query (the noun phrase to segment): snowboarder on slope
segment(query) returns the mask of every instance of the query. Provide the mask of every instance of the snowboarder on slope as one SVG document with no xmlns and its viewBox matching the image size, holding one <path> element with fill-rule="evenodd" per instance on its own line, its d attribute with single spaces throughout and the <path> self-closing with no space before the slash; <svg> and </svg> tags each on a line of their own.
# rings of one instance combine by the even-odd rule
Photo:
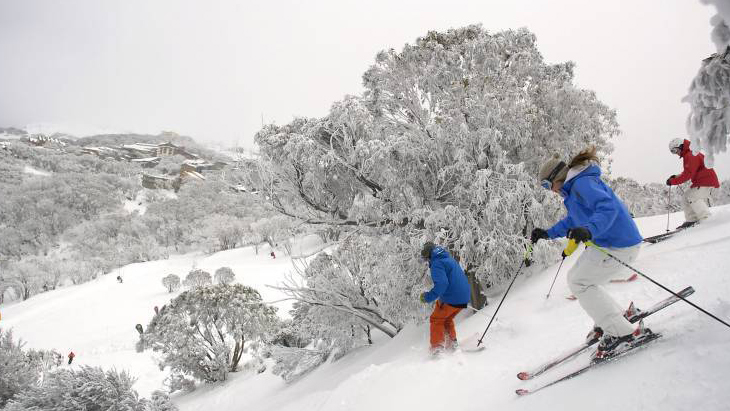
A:
<svg viewBox="0 0 730 411">
<path fill-rule="evenodd" d="M 541 186 L 563 196 L 568 215 L 547 230 L 536 228 L 532 231 L 531 239 L 534 244 L 541 239 L 553 239 L 566 236 L 578 242 L 592 241 L 596 245 L 607 249 L 620 260 L 630 264 L 638 255 L 642 238 L 625 205 L 600 178 L 601 172 L 595 146 L 578 153 L 568 164 L 555 157 L 545 162 L 540 169 L 538 176 Z M 601 338 L 593 358 L 605 358 L 626 350 L 635 342 L 639 342 L 652 333 L 640 323 L 637 329 L 623 316 L 624 312 L 602 287 L 623 268 L 617 261 L 607 257 L 593 247 L 587 247 L 566 276 L 570 290 L 578 299 L 581 306 L 594 321 L 594 329 L 588 334 L 588 339 Z"/>
<path fill-rule="evenodd" d="M 428 262 L 434 286 L 431 290 L 420 295 L 421 302 L 426 303 L 435 302 L 434 309 L 430 317 L 430 353 L 436 355 L 444 349 L 454 350 L 458 347 L 457 337 L 453 319 L 470 302 L 470 287 L 467 279 L 461 267 L 449 254 L 444 248 L 427 241 L 423 246 L 421 253 L 422 259 Z M 448 333 L 448 339 L 444 335 Z"/>
<path fill-rule="evenodd" d="M 72 350 L 68 355 L 68 365 L 71 365 L 74 358 L 75 358 L 75 355 Z"/>
<path fill-rule="evenodd" d="M 705 167 L 704 160 L 704 155 L 701 153 L 693 154 L 690 148 L 690 141 L 684 139 L 676 138 L 670 141 L 669 146 L 670 151 L 683 159 L 683 172 L 678 176 L 673 175 L 668 178 L 666 182 L 667 186 L 679 185 L 690 179 L 692 183 L 690 188 L 683 193 L 683 202 L 685 217 L 685 222 L 677 228 L 686 228 L 694 225 L 705 218 L 709 217 L 710 213 L 708 205 L 708 200 L 714 187 L 719 188 L 720 184 L 714 169 Z"/>
</svg>

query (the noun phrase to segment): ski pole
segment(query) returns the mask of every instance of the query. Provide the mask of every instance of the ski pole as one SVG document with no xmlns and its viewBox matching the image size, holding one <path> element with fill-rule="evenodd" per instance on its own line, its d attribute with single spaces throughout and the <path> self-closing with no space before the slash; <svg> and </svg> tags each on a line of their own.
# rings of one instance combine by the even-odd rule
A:
<svg viewBox="0 0 730 411">
<path fill-rule="evenodd" d="M 564 261 L 567 256 L 569 256 L 577 249 L 578 245 L 574 240 L 569 240 L 568 244 L 562 253 L 562 259 L 556 274 L 552 283 L 549 291 L 547 295 L 546 294 L 546 299 L 548 299 L 550 295 L 552 289 L 555 283 L 560 271 Z"/>
<path fill-rule="evenodd" d="M 529 257 L 532 251 L 532 245 L 528 245 L 520 266 L 513 277 L 509 285 L 496 309 L 487 326 L 484 332 L 478 341 L 477 346 L 478 348 L 481 344 L 483 339 L 491 325 L 497 314 L 501 306 L 510 290 L 521 270 L 525 264 L 525 262 Z"/>
<path fill-rule="evenodd" d="M 667 225 L 666 232 L 669 232 L 669 221 L 671 206 L 671 187 L 672 186 L 668 187 L 668 194 L 667 213 Z"/>
<path fill-rule="evenodd" d="M 626 267 L 642 276 L 661 288 L 687 303 L 698 310 L 716 320 L 729 328 L 730 328 L 730 324 L 729 324 L 721 319 L 705 310 L 683 297 L 674 292 L 641 272 L 622 261 L 604 249 L 600 247 L 589 241 L 586 242 L 586 246 L 591 246 L 607 255 L 621 264 Z"/>
<path fill-rule="evenodd" d="M 555 276 L 551 285 L 549 291 L 546 296 L 546 299 L 548 299 L 551 293 L 551 289 L 552 290 L 560 271 L 566 256 L 564 252 L 563 255 L 563 256 Z"/>
</svg>

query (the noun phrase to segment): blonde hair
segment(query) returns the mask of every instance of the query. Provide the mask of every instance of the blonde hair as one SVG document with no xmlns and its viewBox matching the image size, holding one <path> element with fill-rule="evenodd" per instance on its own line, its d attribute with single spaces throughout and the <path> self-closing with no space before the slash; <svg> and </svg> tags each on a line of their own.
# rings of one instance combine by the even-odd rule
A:
<svg viewBox="0 0 730 411">
<path fill-rule="evenodd" d="M 597 156 L 597 150 L 595 146 L 590 146 L 579 153 L 571 159 L 567 168 L 571 168 L 588 165 L 591 161 L 599 165 L 600 160 Z"/>
</svg>

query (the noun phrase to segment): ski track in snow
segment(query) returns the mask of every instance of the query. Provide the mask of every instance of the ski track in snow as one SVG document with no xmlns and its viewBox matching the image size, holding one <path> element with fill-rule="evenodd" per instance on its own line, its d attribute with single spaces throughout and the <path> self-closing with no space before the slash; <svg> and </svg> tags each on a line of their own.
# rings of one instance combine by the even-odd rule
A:
<svg viewBox="0 0 730 411">
<path fill-rule="evenodd" d="M 531 387 L 574 369 L 587 359 L 588 353 L 529 382 L 518 381 L 516 373 L 529 369 L 580 343 L 593 323 L 577 304 L 562 297 L 570 294 L 564 279 L 578 254 L 566 260 L 550 299 L 544 299 L 558 264 L 542 269 L 531 267 L 530 275 L 520 275 L 483 342 L 487 349 L 479 353 L 457 353 L 432 360 L 428 355 L 428 324 L 409 325 L 393 340 L 380 335 L 373 346 L 360 348 L 337 361 L 327 363 L 289 385 L 268 371 L 262 374 L 234 373 L 226 384 L 201 386 L 194 392 L 172 396 L 183 411 L 204 410 L 350 410 L 355 411 L 433 409 L 468 410 L 531 410 L 540 409 L 574 411 L 595 410 L 726 410 L 730 401 L 726 372 L 730 367 L 730 330 L 681 301 L 648 318 L 645 324 L 665 337 L 626 358 L 608 364 L 524 398 L 516 397 L 514 389 Z M 257 256 L 250 247 L 210 255 L 190 254 L 164 260 L 125 266 L 95 281 L 38 295 L 25 302 L 2 305 L 2 328 L 11 327 L 30 347 L 55 348 L 65 355 L 72 348 L 77 355 L 74 366 L 85 364 L 126 369 L 139 379 L 135 387 L 143 396 L 160 387 L 164 374 L 154 365 L 150 351 L 138 355 L 134 350 L 136 322 L 146 325 L 152 314 L 152 306 L 165 304 L 173 295 L 166 293 L 160 282 L 162 277 L 173 272 L 183 277 L 194 264 L 211 272 L 221 266 L 231 266 L 240 282 L 258 289 L 265 301 L 279 300 L 281 293 L 264 286 L 277 283 L 291 269 L 291 261 L 282 254 L 274 261 L 263 247 Z M 676 291 L 692 284 L 697 291 L 688 299 L 726 320 L 730 320 L 730 278 L 727 267 L 730 244 L 730 206 L 715 207 L 709 220 L 654 246 L 645 244 L 634 266 L 645 274 Z M 633 300 L 639 308 L 646 307 L 668 295 L 644 278 L 628 283 L 610 284 L 606 286 L 622 307 Z M 461 314 L 456 327 L 463 344 L 476 344 L 501 296 L 494 297 L 486 308 L 470 316 Z M 662 233 L 666 229 L 667 215 L 637 219 L 643 236 Z M 683 222 L 682 213 L 671 214 L 671 229 Z M 278 303 L 280 314 L 285 315 L 292 303 Z M 125 284 L 116 284 L 115 277 L 122 274 Z M 318 246 L 311 241 L 304 247 L 313 250 Z M 294 249 L 295 255 L 307 252 Z"/>
</svg>

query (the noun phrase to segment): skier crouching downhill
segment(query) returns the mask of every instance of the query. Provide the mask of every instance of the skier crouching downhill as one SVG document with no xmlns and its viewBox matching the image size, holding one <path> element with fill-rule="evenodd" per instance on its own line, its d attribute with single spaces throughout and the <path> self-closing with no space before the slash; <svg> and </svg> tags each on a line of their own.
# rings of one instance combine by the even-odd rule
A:
<svg viewBox="0 0 730 411">
<path fill-rule="evenodd" d="M 670 151 L 683 159 L 683 172 L 678 176 L 673 175 L 668 178 L 666 182 L 667 186 L 679 185 L 689 180 L 692 182 L 691 187 L 683 192 L 683 203 L 685 218 L 685 222 L 677 228 L 681 229 L 690 227 L 702 220 L 709 217 L 710 213 L 708 205 L 708 200 L 711 194 L 713 188 L 719 188 L 720 184 L 715 171 L 711 168 L 706 168 L 704 162 L 704 155 L 701 153 L 693 154 L 690 148 L 690 140 L 676 138 L 670 141 L 669 146 Z"/>
<path fill-rule="evenodd" d="M 601 173 L 595 147 L 591 147 L 575 156 L 567 165 L 556 157 L 546 161 L 540 169 L 538 179 L 542 187 L 562 196 L 568 215 L 547 230 L 536 228 L 532 231 L 531 239 L 533 244 L 542 239 L 553 239 L 566 236 L 578 243 L 590 241 L 601 247 L 610 251 L 612 255 L 627 263 L 633 262 L 638 255 L 642 238 L 625 205 L 600 178 Z M 624 268 L 617 261 L 608 257 L 593 247 L 587 247 L 567 275 L 568 284 L 571 291 L 577 298 L 581 306 L 594 321 L 594 329 L 588 334 L 588 339 L 601 338 L 596 351 L 593 355 L 594 360 L 609 358 L 631 348 L 652 336 L 652 332 L 640 322 L 637 329 L 624 317 L 624 312 L 602 286 Z"/>
<path fill-rule="evenodd" d="M 466 307 L 470 300 L 470 287 L 467 279 L 462 269 L 456 260 L 454 260 L 444 248 L 428 241 L 423 246 L 421 253 L 421 258 L 428 262 L 433 282 L 433 289 L 420 295 L 420 301 L 424 303 L 430 303 L 435 301 L 434 309 L 430 317 L 430 351 L 432 355 L 437 355 L 445 349 L 454 350 L 458 347 L 457 337 L 454 323 L 454 319 L 459 312 Z"/>
</svg>

